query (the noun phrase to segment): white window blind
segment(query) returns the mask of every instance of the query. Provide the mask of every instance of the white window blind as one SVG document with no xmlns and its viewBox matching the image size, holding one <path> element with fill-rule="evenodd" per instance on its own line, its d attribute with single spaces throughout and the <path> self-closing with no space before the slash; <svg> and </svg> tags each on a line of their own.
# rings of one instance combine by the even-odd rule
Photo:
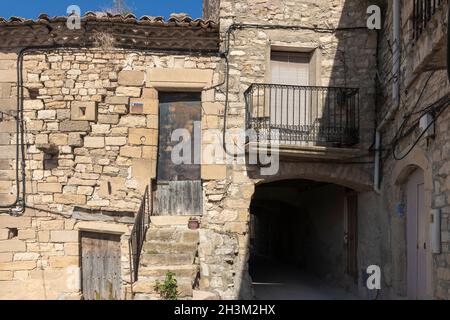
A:
<svg viewBox="0 0 450 320">
<path fill-rule="evenodd" d="M 307 131 L 307 126 L 311 125 L 314 121 L 310 108 L 311 104 L 309 91 L 301 88 L 281 87 L 274 87 L 264 94 L 271 97 L 265 101 L 271 105 L 266 108 L 270 110 L 270 124 L 273 129 L 290 128 L 303 131 Z M 271 54 L 271 83 L 274 84 L 300 86 L 309 86 L 310 74 L 310 65 L 311 55 L 307 53 L 289 52 L 281 52 L 273 51 Z M 285 144 L 290 142 L 284 141 L 279 141 Z"/>
<path fill-rule="evenodd" d="M 309 86 L 310 61 L 311 57 L 309 53 L 287 52 L 283 52 L 273 51 L 271 54 L 271 77 L 272 83 L 277 84 Z"/>
</svg>

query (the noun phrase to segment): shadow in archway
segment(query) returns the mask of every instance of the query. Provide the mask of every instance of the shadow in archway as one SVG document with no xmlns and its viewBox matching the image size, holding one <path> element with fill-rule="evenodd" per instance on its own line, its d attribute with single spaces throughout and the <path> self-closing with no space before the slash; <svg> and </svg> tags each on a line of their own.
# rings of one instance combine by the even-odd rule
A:
<svg viewBox="0 0 450 320">
<path fill-rule="evenodd" d="M 290 119 L 277 123 L 283 132 L 287 132 L 295 138 L 289 139 L 286 150 L 298 141 L 297 146 L 319 146 L 370 150 L 373 140 L 375 108 L 375 87 L 377 38 L 375 32 L 363 29 L 355 30 L 349 29 L 366 25 L 367 9 L 374 1 L 348 0 L 341 2 L 342 7 L 328 1 L 330 7 L 317 10 L 315 3 L 307 4 L 303 1 L 294 1 L 300 10 L 311 13 L 307 20 L 321 27 L 343 28 L 333 34 L 313 34 L 309 30 L 286 31 L 284 42 L 301 43 L 309 48 L 316 46 L 313 55 L 320 57 L 314 60 L 312 69 L 321 71 L 308 82 L 315 87 L 303 106 L 312 110 L 305 118 L 313 118 L 308 124 L 314 130 L 313 141 L 309 137 L 305 140 L 304 128 L 300 126 L 300 133 L 296 121 L 302 118 L 294 113 Z M 345 231 L 349 226 L 346 214 L 347 189 L 334 185 L 318 185 L 308 180 L 308 188 L 312 186 L 316 191 L 299 191 L 303 186 L 303 181 L 295 180 L 283 192 L 274 192 L 273 186 L 257 188 L 251 207 L 251 235 L 248 245 L 249 268 L 243 270 L 242 278 L 246 279 L 249 273 L 256 279 L 258 275 L 283 273 L 285 265 L 306 272 L 333 287 L 355 289 L 359 266 L 355 261 L 351 267 L 351 276 L 349 276 L 348 245 Z M 366 190 L 371 183 L 371 164 L 359 163 L 338 164 L 339 160 L 331 160 L 311 152 L 299 160 L 299 155 L 291 153 L 280 160 L 282 172 L 268 177 L 261 176 L 259 166 L 247 165 L 250 178 L 261 181 L 272 181 L 276 178 L 297 178 L 338 183 L 359 191 Z M 247 104 L 252 106 L 254 110 L 247 110 L 247 118 L 255 118 L 253 111 L 257 113 L 256 120 L 268 122 L 267 110 L 273 110 L 267 103 L 277 103 L 292 106 L 298 101 L 301 107 L 303 99 L 292 95 L 284 100 L 263 89 L 265 93 L 254 92 Z M 254 268 L 255 260 L 260 265 L 277 267 L 259 272 Z M 275 21 L 281 24 L 308 24 L 302 20 Z M 277 31 L 265 31 L 267 38 L 278 35 Z M 249 290 L 244 280 L 241 285 L 241 294 Z M 328 88 L 317 97 L 317 87 Z M 353 251 L 356 260 L 356 237 L 355 233 Z M 256 81 L 259 86 L 270 77 Z M 254 17 L 255 23 L 261 22 L 262 17 Z M 293 299 L 302 297 L 290 294 Z M 268 55 L 271 50 L 266 50 L 263 54 Z M 295 281 L 293 277 L 284 282 Z M 281 199 L 273 199 L 276 194 Z M 301 173 L 294 171 L 301 168 Z M 352 109 L 347 113 L 349 105 Z M 292 275 L 296 272 L 286 272 Z M 348 177 L 349 173 L 355 177 Z M 354 212 L 356 218 L 356 204 Z"/>
<path fill-rule="evenodd" d="M 249 270 L 256 299 L 298 299 L 302 300 L 317 299 L 331 300 L 352 299 L 356 298 L 352 293 L 356 288 L 354 271 L 356 263 L 356 230 L 349 230 L 350 220 L 354 221 L 355 217 L 350 217 L 349 203 L 354 193 L 343 187 L 332 184 L 303 180 L 288 180 L 257 186 L 251 206 Z"/>
</svg>

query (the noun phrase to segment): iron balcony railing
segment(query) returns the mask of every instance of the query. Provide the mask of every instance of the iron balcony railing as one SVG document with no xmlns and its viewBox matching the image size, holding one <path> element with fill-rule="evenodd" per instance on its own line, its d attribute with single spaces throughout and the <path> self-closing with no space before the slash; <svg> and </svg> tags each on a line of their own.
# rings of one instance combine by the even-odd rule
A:
<svg viewBox="0 0 450 320">
<path fill-rule="evenodd" d="M 444 0 L 414 0 L 413 11 L 413 36 L 415 40 L 419 39 L 419 38 L 424 31 L 428 23 L 436 12 L 441 6 L 444 2 Z"/>
<path fill-rule="evenodd" d="M 148 229 L 151 221 L 151 217 L 153 213 L 153 199 L 154 181 L 152 180 L 149 185 L 146 189 L 143 198 L 140 208 L 137 214 L 136 213 L 135 221 L 129 240 L 130 270 L 131 284 L 138 280 L 138 274 L 141 254 L 142 250 L 145 240 Z"/>
<path fill-rule="evenodd" d="M 359 141 L 359 89 L 353 88 L 346 88 L 268 84 L 252 84 L 245 93 L 246 105 L 246 120 L 247 126 L 259 141 L 272 141 L 276 138 L 280 144 L 300 144 L 307 142 L 317 145 L 341 147 L 356 145 Z"/>
</svg>

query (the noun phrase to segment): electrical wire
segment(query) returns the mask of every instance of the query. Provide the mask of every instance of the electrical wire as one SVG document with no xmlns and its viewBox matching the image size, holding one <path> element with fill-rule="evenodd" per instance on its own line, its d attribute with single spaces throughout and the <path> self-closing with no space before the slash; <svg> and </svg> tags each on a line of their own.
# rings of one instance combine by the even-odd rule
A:
<svg viewBox="0 0 450 320">
<path fill-rule="evenodd" d="M 363 31 L 367 32 L 366 26 L 358 27 L 351 27 L 329 28 L 313 27 L 297 25 L 252 24 L 236 23 L 232 23 L 227 30 L 225 34 L 225 51 L 217 55 L 225 60 L 225 77 L 223 82 L 208 89 L 219 87 L 225 84 L 225 105 L 224 118 L 223 141 L 223 146 L 226 153 L 234 157 L 245 155 L 245 151 L 243 154 L 230 153 L 227 148 L 226 141 L 226 132 L 228 124 L 229 88 L 230 69 L 228 56 L 229 56 L 231 37 L 236 30 L 249 29 L 261 29 L 266 30 L 271 29 L 294 30 L 306 30 L 319 33 L 331 33 L 351 31 Z M 64 45 L 52 44 L 54 45 L 36 46 L 23 48 L 18 55 L 17 70 L 18 77 L 17 96 L 17 128 L 16 132 L 20 134 L 20 141 L 18 137 L 16 156 L 16 179 L 19 191 L 19 153 L 22 152 L 22 171 L 25 167 L 25 163 L 23 156 L 25 152 L 24 148 L 23 115 L 23 81 L 22 76 L 23 58 L 26 53 L 35 51 L 56 50 L 70 50 L 94 47 L 86 44 L 68 46 Z M 215 53 L 208 50 L 194 50 L 190 49 L 186 50 L 180 49 L 149 49 L 136 50 L 133 46 L 125 45 L 121 45 L 117 48 L 122 49 L 134 50 L 138 52 L 166 53 L 177 54 L 209 54 L 216 55 Z M 22 182 L 23 202 L 23 207 L 25 207 L 25 177 Z M 2 207 L 9 207 L 17 205 L 20 201 L 19 192 L 18 193 L 15 203 L 9 206 Z M 25 172 L 22 172 L 23 177 Z"/>
<path fill-rule="evenodd" d="M 404 154 L 400 156 L 396 154 L 396 149 L 398 141 L 394 143 L 394 145 L 392 149 L 392 154 L 395 160 L 400 161 L 406 158 L 418 144 L 420 141 L 428 131 L 436 122 L 439 117 L 447 108 L 450 104 L 450 103 L 449 99 L 448 100 L 436 109 L 440 109 L 436 115 L 435 114 L 434 118 L 429 124 L 422 132 L 414 142 Z"/>
<path fill-rule="evenodd" d="M 229 59 L 228 57 L 230 52 L 231 40 L 231 36 L 234 35 L 234 31 L 246 29 L 279 30 L 305 30 L 320 33 L 331 33 L 351 31 L 366 31 L 368 30 L 366 26 L 360 27 L 347 27 L 329 28 L 313 27 L 298 25 L 261 24 L 242 23 L 232 23 L 225 32 L 225 49 L 221 56 L 225 59 L 226 70 L 224 82 L 225 86 L 225 104 L 224 109 L 223 132 L 222 146 L 226 154 L 234 158 L 245 156 L 245 151 L 241 153 L 230 152 L 227 147 L 226 134 L 228 123 L 227 119 L 228 115 L 229 101 Z"/>
<path fill-rule="evenodd" d="M 417 107 L 421 100 L 429 84 L 431 79 L 435 73 L 435 71 L 431 71 L 425 83 L 420 92 L 419 96 L 410 112 L 409 112 L 405 115 L 403 120 L 393 139 L 393 143 L 397 143 L 399 139 L 399 136 L 403 135 L 403 131 L 405 127 L 412 115 L 414 111 Z"/>
<path fill-rule="evenodd" d="M 15 162 L 16 198 L 14 203 L 5 205 L 3 204 L 0 205 L 0 209 L 10 209 L 10 213 L 13 207 L 19 207 L 19 211 L 23 210 L 25 203 L 25 182 L 24 162 L 22 159 L 22 178 L 23 194 L 21 199 L 20 194 L 19 166 L 19 156 L 22 151 L 22 158 L 24 157 L 23 138 L 24 138 L 23 131 L 23 100 L 20 98 L 23 97 L 23 74 L 22 70 L 23 66 L 23 53 L 26 51 L 23 48 L 19 53 L 17 59 L 17 68 L 16 72 L 17 78 L 17 90 L 16 95 L 17 102 L 16 131 L 16 155 Z"/>
<path fill-rule="evenodd" d="M 19 213 L 23 213 L 26 203 L 26 178 L 25 169 L 26 165 L 24 160 L 25 154 L 24 132 L 23 121 L 24 121 L 23 108 L 24 87 L 23 84 L 23 59 L 25 55 L 31 52 L 45 52 L 51 50 L 70 50 L 93 49 L 97 47 L 93 44 L 89 44 L 83 43 L 78 45 L 52 44 L 49 45 L 25 47 L 20 50 L 17 57 L 17 98 L 17 115 L 15 115 L 16 123 L 16 154 L 15 163 L 17 192 L 15 201 L 10 204 L 0 204 L 0 211 L 3 209 L 8 209 L 10 214 L 15 207 Z M 210 50 L 194 49 L 165 49 L 147 48 L 137 49 L 133 46 L 120 44 L 115 48 L 140 53 L 145 52 L 155 54 L 190 55 L 204 55 L 219 56 L 219 53 Z M 20 183 L 19 170 L 22 170 L 22 183 Z"/>
</svg>

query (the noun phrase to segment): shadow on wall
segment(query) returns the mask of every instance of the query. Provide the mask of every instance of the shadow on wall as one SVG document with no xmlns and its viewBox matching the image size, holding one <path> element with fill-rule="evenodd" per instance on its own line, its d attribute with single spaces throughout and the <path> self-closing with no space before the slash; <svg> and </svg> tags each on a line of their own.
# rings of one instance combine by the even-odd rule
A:
<svg viewBox="0 0 450 320">
<path fill-rule="evenodd" d="M 295 280 L 298 274 L 307 274 L 314 278 L 325 279 L 327 283 L 332 284 L 346 283 L 346 245 L 344 241 L 345 225 L 345 202 L 348 189 L 336 185 L 304 180 L 291 180 L 265 184 L 257 186 L 250 210 L 251 214 L 250 237 L 250 273 L 256 282 L 267 280 L 266 275 L 261 274 L 261 266 L 257 261 L 261 259 L 285 266 L 290 266 L 292 270 L 298 270 L 289 275 L 280 275 L 280 280 L 286 281 Z M 274 268 L 271 272 L 277 272 Z"/>
<path fill-rule="evenodd" d="M 319 33 L 314 41 L 315 44 L 322 54 L 319 79 L 315 84 L 325 87 L 359 88 L 359 95 L 356 101 L 359 105 L 356 115 L 359 127 L 359 141 L 358 148 L 368 150 L 372 144 L 375 124 L 375 93 L 377 36 L 375 31 L 360 29 L 354 30 L 337 31 L 333 34 Z M 327 28 L 331 27 L 342 28 L 365 27 L 367 22 L 367 10 L 368 6 L 378 3 L 382 5 L 385 1 L 351 0 L 345 0 L 336 26 L 333 20 L 337 14 L 333 2 L 326 1 L 320 2 L 321 6 L 330 6 L 320 11 L 320 17 L 310 16 L 308 22 L 300 17 L 298 21 L 290 20 L 290 24 L 305 25 L 311 24 L 315 18 L 319 20 L 317 26 Z M 327 130 L 326 123 L 336 116 L 341 117 L 345 120 L 346 115 L 342 107 L 348 104 L 348 94 L 353 95 L 353 90 L 345 93 L 333 91 L 333 96 L 325 97 L 323 104 L 332 103 L 333 109 L 323 109 L 320 123 L 322 128 L 319 132 L 319 139 L 326 139 Z M 251 285 L 244 279 L 250 279 L 247 262 L 243 270 L 240 292 L 240 298 L 248 298 L 251 291 Z M 261 202 L 262 210 L 267 218 L 279 213 L 279 207 L 273 211 Z M 371 174 L 371 165 L 351 164 L 344 167 L 354 166 L 353 169 L 364 170 Z M 317 6 L 318 4 L 307 4 L 303 1 L 297 1 L 297 7 L 299 11 L 308 11 L 308 6 Z M 313 232 L 306 227 L 298 232 L 306 234 Z M 285 21 L 281 20 L 271 22 L 275 24 L 289 24 Z M 254 170 L 250 165 L 247 169 L 251 176 Z M 244 259 L 249 262 L 250 256 L 248 251 Z M 278 241 L 284 242 L 283 235 L 279 235 Z M 300 40 L 303 31 L 296 31 Z M 255 13 L 261 8 L 255 6 Z M 300 260 L 295 263 L 306 264 Z M 299 178 L 293 171 L 292 176 Z M 235 22 L 241 22 L 237 16 Z M 364 266 L 358 265 L 358 271 Z M 261 179 L 259 175 L 252 178 Z M 337 121 L 340 125 L 342 130 L 342 122 Z M 289 180 L 289 172 L 285 176 Z M 284 225 L 290 224 L 288 219 Z M 249 248 L 254 244 L 248 243 Z M 356 100 L 351 98 L 352 104 Z M 321 181 L 327 181 L 322 177 Z M 329 182 L 333 182 L 330 176 Z M 364 241 L 373 240 L 368 238 Z M 237 35 L 235 40 L 239 40 Z M 302 221 L 307 225 L 307 221 Z"/>
</svg>

